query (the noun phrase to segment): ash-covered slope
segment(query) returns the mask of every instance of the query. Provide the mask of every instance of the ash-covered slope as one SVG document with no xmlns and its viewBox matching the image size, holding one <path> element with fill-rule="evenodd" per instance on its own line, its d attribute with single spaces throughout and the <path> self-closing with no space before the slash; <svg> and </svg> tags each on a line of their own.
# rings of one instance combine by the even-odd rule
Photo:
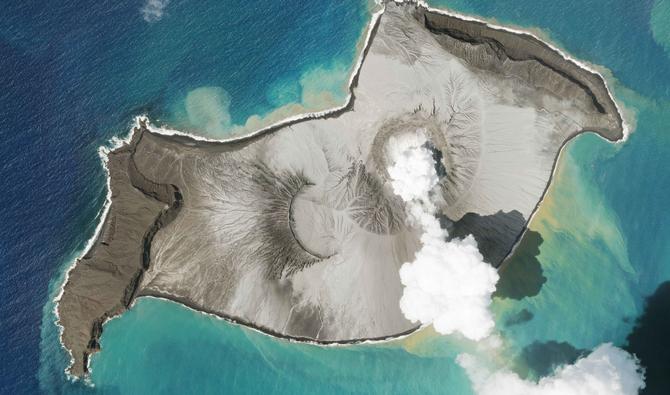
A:
<svg viewBox="0 0 670 395">
<path fill-rule="evenodd" d="M 410 4 L 387 3 L 384 13 L 373 21 L 362 64 L 353 80 L 351 101 L 343 109 L 324 116 L 292 122 L 235 142 L 215 143 L 149 132 L 143 124 L 135 130 L 132 141 L 108 155 L 113 203 L 95 245 L 72 269 L 58 307 L 64 343 L 75 359 L 71 372 L 78 377 L 86 372 L 89 353 L 96 351 L 103 321 L 127 308 L 135 297 L 146 295 L 163 297 L 285 337 L 322 342 L 344 342 L 388 337 L 414 330 L 415 326 L 404 318 L 397 303 L 403 291 L 397 269 L 411 259 L 419 246 L 417 230 L 405 224 L 404 204 L 393 194 L 387 178 L 387 144 L 392 136 L 421 129 L 429 137 L 439 165 L 442 222 L 457 235 L 467 231 L 486 244 L 485 258 L 497 267 L 518 240 L 548 185 L 559 150 L 570 137 L 589 129 L 612 141 L 622 137 L 622 121 L 601 77 L 582 68 L 533 37 L 491 28 L 483 24 L 447 16 Z"/>
</svg>

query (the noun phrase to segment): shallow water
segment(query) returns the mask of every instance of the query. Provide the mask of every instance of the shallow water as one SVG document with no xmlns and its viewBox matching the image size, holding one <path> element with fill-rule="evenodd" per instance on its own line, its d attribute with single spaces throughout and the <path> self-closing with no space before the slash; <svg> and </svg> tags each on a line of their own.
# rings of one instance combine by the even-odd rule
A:
<svg viewBox="0 0 670 395">
<path fill-rule="evenodd" d="M 369 13 L 367 2 L 353 1 L 327 6 L 320 2 L 189 2 L 174 0 L 166 5 L 160 20 L 145 22 L 139 3 L 52 2 L 43 7 L 11 2 L 0 22 L 1 84 L 10 88 L 0 95 L 2 157 L 16 159 L 1 166 L 4 184 L 1 244 L 3 261 L 2 308 L 3 366 L 9 366 L 1 392 L 35 392 L 38 388 L 55 393 L 219 392 L 224 391 L 286 393 L 313 391 L 332 392 L 470 393 L 467 378 L 452 360 L 458 351 L 470 347 L 452 338 L 438 337 L 428 330 L 390 344 L 327 348 L 287 343 L 159 300 L 142 299 L 127 313 L 107 324 L 102 339 L 103 352 L 93 357 L 92 387 L 66 381 L 62 372 L 68 359 L 58 343 L 51 299 L 61 283 L 64 270 L 92 233 L 105 195 L 104 176 L 95 150 L 112 135 L 125 134 L 131 117 L 144 111 L 173 127 L 199 132 L 206 128 L 218 135 L 240 132 L 253 114 L 250 128 L 286 113 L 332 105 L 345 97 L 343 86 Z M 494 300 L 494 310 L 506 344 L 503 358 L 512 358 L 534 343 L 565 342 L 577 349 L 589 349 L 605 340 L 623 345 L 648 297 L 670 276 L 670 224 L 664 216 L 670 205 L 670 175 L 666 171 L 670 158 L 670 61 L 667 30 L 670 13 L 668 2 L 565 1 L 473 2 L 454 0 L 445 4 L 455 9 L 519 26 L 534 27 L 578 58 L 608 67 L 616 96 L 634 116 L 636 129 L 625 144 L 612 145 L 592 135 L 581 136 L 567 146 L 547 199 L 530 226 L 543 241 L 525 251 L 536 258 L 546 280 L 533 297 Z M 526 281 L 538 287 L 536 277 Z"/>
<path fill-rule="evenodd" d="M 449 357 L 440 356 L 428 357 L 409 353 L 400 342 L 377 346 L 325 347 L 292 343 L 277 339 L 192 311 L 174 303 L 153 299 L 142 299 L 127 315 L 108 324 L 102 345 L 111 352 L 95 358 L 92 380 L 102 392 L 139 393 L 155 392 L 166 393 L 215 393 L 227 388 L 239 393 L 358 393 L 374 392 L 389 393 L 430 393 L 439 387 L 468 388 L 467 380 L 460 368 L 456 368 Z M 158 365 L 161 370 L 160 374 L 142 375 L 137 373 L 153 371 Z M 130 349 L 134 355 L 128 358 Z"/>
</svg>

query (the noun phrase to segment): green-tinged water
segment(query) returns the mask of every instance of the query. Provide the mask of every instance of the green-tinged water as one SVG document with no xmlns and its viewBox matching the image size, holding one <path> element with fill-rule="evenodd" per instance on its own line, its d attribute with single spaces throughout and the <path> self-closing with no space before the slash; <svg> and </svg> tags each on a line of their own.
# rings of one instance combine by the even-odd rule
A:
<svg viewBox="0 0 670 395">
<path fill-rule="evenodd" d="M 555 182 L 530 227 L 531 231 L 538 232 L 541 236 L 538 259 L 541 265 L 543 277 L 547 278 L 538 295 L 520 300 L 506 299 L 495 299 L 494 308 L 501 328 L 510 315 L 525 308 L 535 316 L 522 325 L 513 325 L 506 329 L 506 336 L 519 347 L 538 341 L 566 341 L 578 348 L 590 349 L 605 341 L 623 342 L 640 308 L 639 274 L 629 260 L 627 240 L 620 230 L 619 219 L 596 185 L 587 167 L 594 162 L 593 154 L 603 153 L 611 150 L 607 143 L 592 135 L 581 137 L 566 150 L 555 177 Z"/>
<path fill-rule="evenodd" d="M 451 358 L 439 356 L 426 357 L 410 353 L 401 341 L 375 346 L 321 347 L 278 340 L 242 327 L 193 311 L 174 303 L 150 298 L 138 301 L 129 312 L 107 324 L 102 342 L 105 352 L 94 357 L 92 378 L 97 390 L 110 393 L 219 393 L 229 391 L 236 393 L 280 393 L 284 394 L 311 393 L 333 394 L 374 392 L 387 393 L 428 393 L 437 388 L 460 388 L 467 393 L 468 383 L 464 373 L 451 362 Z"/>
<path fill-rule="evenodd" d="M 538 28 L 575 56 L 611 69 L 608 81 L 635 129 L 625 143 L 611 144 L 589 133 L 578 137 L 565 147 L 549 193 L 530 225 L 535 238 L 522 245 L 508 265 L 510 282 L 529 288 L 533 297 L 494 299 L 493 308 L 505 347 L 490 358 L 514 361 L 517 369 L 541 370 L 531 358 L 516 358 L 522 354 L 558 361 L 561 353 L 590 349 L 605 341 L 624 346 L 637 318 L 643 313 L 645 300 L 662 282 L 670 280 L 670 198 L 670 65 L 669 46 L 670 6 L 667 0 L 634 3 L 601 0 L 587 3 L 570 0 L 559 5 L 549 0 L 511 2 L 495 1 L 474 3 L 459 1 L 436 3 L 519 26 Z M 101 341 L 103 351 L 93 356 L 91 387 L 68 384 L 55 379 L 65 366 L 66 356 L 58 347 L 50 304 L 45 309 L 40 380 L 44 388 L 56 388 L 55 392 L 152 393 L 360 393 L 471 394 L 469 380 L 453 360 L 458 353 L 474 346 L 454 338 L 437 336 L 429 328 L 405 339 L 383 344 L 336 347 L 321 347 L 278 340 L 160 299 L 140 299 L 131 310 L 106 324 Z M 270 122 L 287 115 L 341 103 L 347 93 L 343 88 L 355 54 L 356 38 L 349 37 L 350 52 L 339 50 L 327 56 L 320 52 L 318 62 L 301 61 L 294 72 L 287 66 L 270 80 L 261 75 L 255 86 L 250 75 L 241 80 L 217 76 L 167 89 L 162 97 L 161 119 L 172 127 L 193 130 L 207 129 L 218 137 Z M 546 281 L 538 283 L 536 272 L 509 269 L 515 265 L 538 265 Z M 328 12 L 314 15 L 312 23 L 328 17 Z M 275 48 L 273 54 L 292 56 Z M 561 343 L 556 348 L 544 347 L 552 342 Z M 352 32 L 364 28 L 359 20 Z M 240 69 L 254 66 L 240 63 Z"/>
<path fill-rule="evenodd" d="M 275 108 L 260 115 L 252 115 L 242 122 L 236 123 L 230 118 L 231 96 L 222 86 L 201 86 L 188 91 L 185 95 L 176 97 L 169 107 L 170 113 L 162 122 L 166 122 L 172 127 L 213 138 L 223 138 L 247 134 L 296 114 L 325 110 L 340 105 L 344 102 L 348 93 L 348 77 L 352 68 L 348 63 L 353 60 L 345 56 L 347 63 L 337 62 L 331 65 L 321 65 L 308 68 L 296 77 L 283 77 L 269 86 L 264 99 Z"/>
</svg>

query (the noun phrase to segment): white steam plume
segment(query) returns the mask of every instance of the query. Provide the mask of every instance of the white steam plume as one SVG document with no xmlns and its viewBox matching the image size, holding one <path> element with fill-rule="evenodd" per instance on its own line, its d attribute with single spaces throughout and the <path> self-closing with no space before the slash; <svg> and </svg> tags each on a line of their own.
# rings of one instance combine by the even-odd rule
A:
<svg viewBox="0 0 670 395">
<path fill-rule="evenodd" d="M 487 337 L 494 327 L 493 317 L 489 309 L 492 294 L 499 277 L 496 270 L 484 261 L 472 235 L 460 240 L 446 241 L 448 235 L 435 216 L 435 206 L 431 199 L 431 192 L 438 182 L 434 160 L 430 151 L 426 146 L 427 139 L 423 130 L 393 138 L 389 140 L 388 153 L 391 164 L 388 170 L 394 192 L 404 200 L 410 224 L 421 228 L 423 232 L 421 239 L 422 247 L 416 254 L 413 262 L 403 264 L 400 270 L 401 283 L 405 286 L 399 306 L 407 319 L 424 324 L 432 324 L 437 332 L 444 334 L 458 332 L 470 339 L 477 341 Z"/>
<path fill-rule="evenodd" d="M 403 313 L 410 321 L 432 324 L 437 332 L 444 334 L 459 332 L 468 338 L 477 341 L 486 338 L 495 326 L 489 307 L 498 277 L 497 271 L 484 262 L 472 235 L 460 240 L 445 241 L 448 235 L 440 226 L 435 216 L 436 209 L 430 195 L 438 181 L 433 158 L 426 144 L 425 132 L 419 131 L 390 139 L 388 152 L 391 164 L 388 170 L 394 192 L 405 201 L 410 225 L 420 227 L 422 248 L 416 253 L 414 261 L 403 265 L 399 272 L 405 289 L 399 304 Z M 466 371 L 477 394 L 482 395 L 634 395 L 644 386 L 644 373 L 635 357 L 607 342 L 595 349 L 592 353 L 570 365 L 558 368 L 553 375 L 541 379 L 537 382 L 525 380 L 510 370 L 504 369 L 492 371 L 482 364 L 484 358 L 466 354 L 459 355 L 457 361 Z"/>
<path fill-rule="evenodd" d="M 477 394 L 482 395 L 635 395 L 644 385 L 644 374 L 636 358 L 625 351 L 616 347 L 609 343 L 605 343 L 596 348 L 591 354 L 578 360 L 573 365 L 566 365 L 557 369 L 551 376 L 545 377 L 536 382 L 521 379 L 517 374 L 505 369 L 491 372 L 480 365 L 480 360 L 468 354 L 462 354 L 458 356 L 457 361 L 466 371 Z"/>
<path fill-rule="evenodd" d="M 163 15 L 165 7 L 167 7 L 169 0 L 147 0 L 141 10 L 144 20 L 148 22 L 155 22 L 161 19 Z"/>
</svg>

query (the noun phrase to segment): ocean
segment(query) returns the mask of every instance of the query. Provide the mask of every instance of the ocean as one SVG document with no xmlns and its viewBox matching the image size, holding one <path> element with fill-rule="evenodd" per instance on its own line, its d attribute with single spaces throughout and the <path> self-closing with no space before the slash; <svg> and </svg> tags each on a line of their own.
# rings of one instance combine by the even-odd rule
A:
<svg viewBox="0 0 670 395">
<path fill-rule="evenodd" d="M 467 377 L 453 358 L 469 344 L 425 330 L 404 339 L 383 344 L 325 348 L 278 340 L 162 300 L 141 298 L 126 314 L 107 323 L 101 342 L 103 351 L 93 357 L 90 383 L 69 382 L 63 373 L 69 359 L 59 344 L 52 305 L 66 270 L 94 232 L 106 194 L 105 176 L 97 150 L 114 136 L 126 135 L 134 116 L 147 113 L 155 122 L 210 137 L 242 133 L 292 113 L 338 105 L 346 98 L 346 82 L 372 8 L 366 0 L 330 1 L 140 1 L 106 3 L 87 1 L 55 1 L 44 4 L 6 1 L 0 21 L 0 117 L 2 197 L 0 215 L 1 308 L 0 393 L 305 393 L 472 393 Z M 529 227 L 539 235 L 534 244 L 519 249 L 509 266 L 538 265 L 546 281 L 538 285 L 522 269 L 507 276 L 512 285 L 534 287 L 534 297 L 494 299 L 493 309 L 505 340 L 505 356 L 533 376 L 603 342 L 613 342 L 638 354 L 651 373 L 662 358 L 646 357 L 667 331 L 667 307 L 652 308 L 663 284 L 670 280 L 670 198 L 670 1 L 563 1 L 535 0 L 474 2 L 450 0 L 430 4 L 533 31 L 581 60 L 598 65 L 631 122 L 633 131 L 625 143 L 610 144 L 593 135 L 581 135 L 566 146 L 546 200 Z M 663 378 L 648 381 L 647 394 L 669 393 Z"/>
</svg>

